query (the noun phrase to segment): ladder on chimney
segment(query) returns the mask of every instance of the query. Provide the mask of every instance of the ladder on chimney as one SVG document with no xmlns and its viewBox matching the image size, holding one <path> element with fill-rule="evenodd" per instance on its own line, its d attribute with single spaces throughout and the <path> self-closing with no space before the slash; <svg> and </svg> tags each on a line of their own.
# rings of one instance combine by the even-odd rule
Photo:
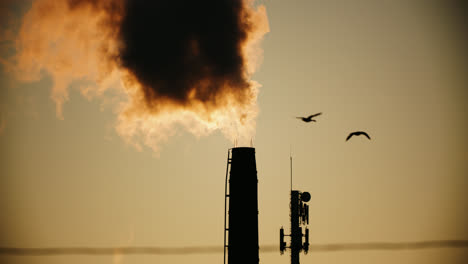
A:
<svg viewBox="0 0 468 264">
<path fill-rule="evenodd" d="M 226 170 L 225 191 L 225 200 L 224 221 L 224 264 L 226 264 L 226 251 L 228 248 L 228 242 L 227 240 L 229 231 L 228 224 L 228 213 L 229 215 L 228 203 L 229 195 L 228 190 L 229 176 L 231 167 L 232 157 L 232 149 L 228 149 L 227 166 Z"/>
</svg>

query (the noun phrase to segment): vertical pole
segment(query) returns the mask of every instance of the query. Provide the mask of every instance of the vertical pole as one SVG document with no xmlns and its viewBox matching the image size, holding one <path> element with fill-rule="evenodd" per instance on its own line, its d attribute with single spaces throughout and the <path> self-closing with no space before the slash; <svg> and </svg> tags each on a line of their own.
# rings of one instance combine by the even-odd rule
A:
<svg viewBox="0 0 468 264">
<path fill-rule="evenodd" d="M 292 154 L 290 154 L 290 188 L 292 193 Z"/>
</svg>

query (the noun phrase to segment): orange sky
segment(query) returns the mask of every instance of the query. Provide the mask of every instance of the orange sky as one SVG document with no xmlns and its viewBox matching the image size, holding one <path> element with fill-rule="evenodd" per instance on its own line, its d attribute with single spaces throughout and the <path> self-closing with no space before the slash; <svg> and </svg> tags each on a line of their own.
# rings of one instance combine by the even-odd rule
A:
<svg viewBox="0 0 468 264">
<path fill-rule="evenodd" d="M 294 188 L 311 192 L 309 229 L 311 244 L 351 242 L 385 241 L 389 242 L 468 238 L 467 220 L 468 152 L 467 64 L 465 31 L 458 21 L 456 6 L 450 6 L 444 1 L 294 1 L 258 1 L 265 5 L 270 30 L 262 42 L 263 62 L 251 79 L 261 84 L 258 95 L 258 114 L 253 144 L 256 149 L 259 184 L 259 239 L 261 245 L 277 244 L 279 227 L 289 225 L 289 154 L 291 148 L 294 158 Z M 199 138 L 180 126 L 156 152 L 144 145 L 139 151 L 115 131 L 117 121 L 112 91 L 107 89 L 102 96 L 83 97 L 80 81 L 68 83 L 69 99 L 63 105 L 63 121 L 56 117 L 56 106 L 53 99 L 54 76 L 43 69 L 41 79 L 29 82 L 17 78 L 9 67 L 8 58 L 15 54 L 10 43 L 21 17 L 28 11 L 29 2 L 6 2 L 11 9 L 0 6 L 4 15 L 0 35 L 0 210 L 0 246 L 30 247 L 187 246 L 223 245 L 224 183 L 227 149 L 234 145 L 218 130 Z M 330 252 L 301 255 L 301 263 L 466 263 L 468 255 L 465 249 L 427 249 L 414 251 Z M 66 256 L 28 257 L 0 256 L 1 263 L 216 263 L 222 262 L 222 254 L 185 256 Z M 260 263 L 289 263 L 289 257 L 278 253 L 260 253 Z M 316 123 L 304 124 L 293 117 L 323 111 Z M 357 138 L 345 143 L 346 135 L 353 130 L 366 130 L 373 139 Z"/>
</svg>

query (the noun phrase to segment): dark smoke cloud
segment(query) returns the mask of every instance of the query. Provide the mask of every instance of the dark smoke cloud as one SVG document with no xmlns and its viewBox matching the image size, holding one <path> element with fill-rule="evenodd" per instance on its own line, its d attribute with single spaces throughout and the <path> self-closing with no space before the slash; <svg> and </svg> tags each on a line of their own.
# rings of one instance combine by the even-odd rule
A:
<svg viewBox="0 0 468 264">
<path fill-rule="evenodd" d="M 122 21 L 120 35 L 122 43 L 120 58 L 121 65 L 129 70 L 143 87 L 146 102 L 150 105 L 164 98 L 174 103 L 184 105 L 190 105 L 193 100 L 202 102 L 209 105 L 216 105 L 219 95 L 229 92 L 239 95 L 243 98 L 250 85 L 245 75 L 245 64 L 241 48 L 251 28 L 243 1 L 225 1 L 215 0 L 193 1 L 153 1 L 137 0 L 127 2 L 124 16 Z"/>
<path fill-rule="evenodd" d="M 16 46 L 16 55 L 9 63 L 21 81 L 39 81 L 45 72 L 53 78 L 52 97 L 56 104 L 58 118 L 63 118 L 63 105 L 69 98 L 69 86 L 76 81 L 85 81 L 81 91 L 86 98 L 99 97 L 114 103 L 118 115 L 116 125 L 117 132 L 129 142 L 139 147 L 142 143 L 157 151 L 160 143 L 170 137 L 179 126 L 198 136 L 205 135 L 220 129 L 229 139 L 240 138 L 248 142 L 255 134 L 255 121 L 258 111 L 257 105 L 258 83 L 250 79 L 261 60 L 262 52 L 259 45 L 263 36 L 269 31 L 265 6 L 254 6 L 251 0 L 205 0 L 201 1 L 185 0 L 173 1 L 147 0 L 36 0 L 22 19 L 21 26 L 14 42 Z M 118 94 L 118 99 L 105 97 L 108 90 L 113 90 L 112 95 Z"/>
<path fill-rule="evenodd" d="M 194 103 L 200 103 L 207 109 L 218 106 L 226 96 L 232 96 L 241 104 L 252 95 L 248 78 L 246 60 L 243 50 L 244 44 L 254 28 L 245 0 L 164 1 L 128 0 L 113 1 L 105 0 L 68 0 L 69 8 L 73 10 L 91 6 L 94 10 L 107 12 L 107 18 L 103 23 L 118 35 L 119 50 L 116 54 L 106 54 L 130 74 L 130 81 L 141 87 L 144 101 L 149 109 L 158 111 L 162 104 L 172 104 L 191 107 Z"/>
<path fill-rule="evenodd" d="M 126 247 L 104 248 L 85 247 L 65 248 L 16 248 L 0 247 L 0 255 L 30 256 L 63 255 L 102 255 L 125 254 L 170 255 L 203 254 L 209 254 L 222 253 L 224 248 L 215 246 L 204 246 L 200 247 L 174 247 L 170 248 L 164 247 Z M 468 248 L 468 240 L 431 240 L 427 241 L 407 242 L 378 242 L 356 243 L 317 244 L 311 244 L 308 251 L 315 252 L 342 251 L 357 250 L 416 250 L 442 248 Z M 279 245 L 265 245 L 260 247 L 260 252 L 279 252 Z"/>
</svg>

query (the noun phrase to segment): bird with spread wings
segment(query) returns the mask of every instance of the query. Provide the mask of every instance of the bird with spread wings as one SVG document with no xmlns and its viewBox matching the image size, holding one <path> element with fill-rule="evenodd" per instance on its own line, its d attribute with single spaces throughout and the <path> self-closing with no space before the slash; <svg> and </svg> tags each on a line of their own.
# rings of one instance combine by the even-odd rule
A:
<svg viewBox="0 0 468 264">
<path fill-rule="evenodd" d="M 315 122 L 317 121 L 313 119 L 313 118 L 318 116 L 322 114 L 322 112 L 321 112 L 319 113 L 318 113 L 311 115 L 307 117 L 297 117 L 295 118 L 300 119 L 305 122 Z"/>
<path fill-rule="evenodd" d="M 347 142 L 351 137 L 356 136 L 364 135 L 365 136 L 370 140 L 371 139 L 369 135 L 365 132 L 361 131 L 358 131 L 350 133 L 346 139 Z"/>
</svg>

